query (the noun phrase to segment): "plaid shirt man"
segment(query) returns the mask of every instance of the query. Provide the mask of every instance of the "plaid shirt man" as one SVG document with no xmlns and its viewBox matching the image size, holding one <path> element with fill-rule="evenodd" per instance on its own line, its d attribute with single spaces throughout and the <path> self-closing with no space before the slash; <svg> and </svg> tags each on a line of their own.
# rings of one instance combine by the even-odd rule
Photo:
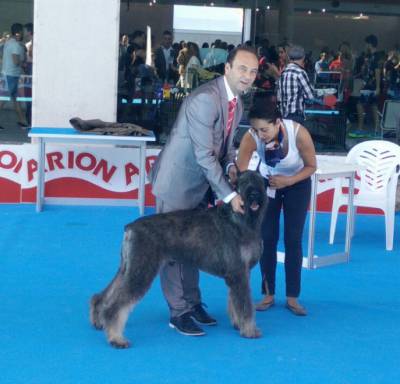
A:
<svg viewBox="0 0 400 384">
<path fill-rule="evenodd" d="M 314 91 L 307 74 L 303 68 L 299 65 L 291 61 L 282 73 L 278 82 L 278 91 L 277 96 L 283 118 L 291 114 L 298 114 L 304 118 L 304 99 L 314 99 Z"/>
</svg>

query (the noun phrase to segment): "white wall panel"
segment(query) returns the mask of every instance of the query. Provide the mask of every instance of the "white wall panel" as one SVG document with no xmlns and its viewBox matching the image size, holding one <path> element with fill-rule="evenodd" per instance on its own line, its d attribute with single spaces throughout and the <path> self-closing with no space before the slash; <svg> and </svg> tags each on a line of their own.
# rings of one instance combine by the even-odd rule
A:
<svg viewBox="0 0 400 384">
<path fill-rule="evenodd" d="M 85 118 L 100 118 L 107 121 L 114 121 L 116 117 L 117 79 L 119 20 L 120 0 L 35 0 L 34 7 L 35 40 L 34 47 L 33 84 L 33 113 L 32 126 L 62 127 L 69 126 L 69 119 L 74 116 Z"/>
</svg>

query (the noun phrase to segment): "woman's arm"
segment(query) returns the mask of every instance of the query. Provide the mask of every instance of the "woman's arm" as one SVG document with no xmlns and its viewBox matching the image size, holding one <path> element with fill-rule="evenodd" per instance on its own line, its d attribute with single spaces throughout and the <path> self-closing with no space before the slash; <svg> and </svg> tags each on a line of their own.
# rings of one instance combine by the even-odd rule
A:
<svg viewBox="0 0 400 384">
<path fill-rule="evenodd" d="M 242 172 L 248 169 L 249 163 L 253 153 L 256 149 L 257 148 L 256 143 L 254 139 L 249 132 L 246 132 L 243 137 L 241 141 L 237 158 L 236 163 L 237 166 L 239 171 Z"/>
</svg>

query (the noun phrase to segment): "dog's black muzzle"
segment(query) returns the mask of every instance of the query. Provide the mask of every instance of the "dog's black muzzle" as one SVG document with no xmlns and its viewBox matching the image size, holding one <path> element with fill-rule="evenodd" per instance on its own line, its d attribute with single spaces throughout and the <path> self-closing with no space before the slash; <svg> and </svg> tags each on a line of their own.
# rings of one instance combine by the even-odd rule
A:
<svg viewBox="0 0 400 384">
<path fill-rule="evenodd" d="M 264 196 L 257 190 L 249 190 L 247 196 L 247 202 L 249 207 L 252 211 L 256 211 L 260 208 L 264 201 Z"/>
</svg>

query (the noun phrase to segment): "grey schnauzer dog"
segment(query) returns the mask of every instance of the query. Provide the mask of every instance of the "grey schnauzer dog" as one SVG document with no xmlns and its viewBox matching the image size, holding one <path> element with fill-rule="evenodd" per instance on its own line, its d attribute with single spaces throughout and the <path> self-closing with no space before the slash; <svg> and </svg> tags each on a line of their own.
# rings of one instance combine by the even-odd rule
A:
<svg viewBox="0 0 400 384">
<path fill-rule="evenodd" d="M 249 338 L 257 338 L 262 335 L 255 323 L 254 313 L 249 284 L 250 270 L 259 260 L 262 246 L 261 237 L 261 225 L 266 205 L 266 194 L 262 177 L 254 171 L 245 171 L 238 176 L 237 189 L 244 202 L 244 214 L 233 212 L 230 203 L 211 208 L 187 210 L 158 214 L 141 218 L 126 226 L 122 247 L 120 267 L 116 275 L 108 286 L 101 293 L 93 295 L 90 305 L 90 321 L 96 329 L 104 329 L 109 343 L 116 348 L 126 348 L 130 346 L 129 341 L 124 338 L 123 333 L 129 313 L 148 290 L 156 276 L 162 263 L 171 259 L 180 263 L 189 263 L 206 272 L 223 278 L 229 288 L 228 311 L 233 326 L 239 330 L 241 336 Z"/>
</svg>

